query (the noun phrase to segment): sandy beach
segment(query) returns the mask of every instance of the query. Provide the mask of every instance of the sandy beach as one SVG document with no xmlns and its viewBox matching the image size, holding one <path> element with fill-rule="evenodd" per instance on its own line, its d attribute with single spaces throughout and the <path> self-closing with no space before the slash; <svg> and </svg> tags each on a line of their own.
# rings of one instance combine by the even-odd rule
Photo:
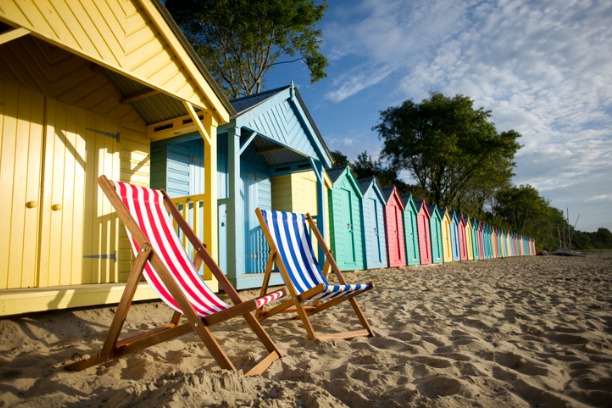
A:
<svg viewBox="0 0 612 408">
<path fill-rule="evenodd" d="M 521 257 L 346 273 L 349 282 L 374 281 L 377 288 L 357 299 L 378 336 L 351 340 L 309 341 L 299 321 L 274 317 L 265 321 L 264 326 L 285 355 L 262 376 L 250 377 L 218 369 L 214 360 L 193 334 L 149 348 L 145 351 L 76 373 L 64 371 L 65 363 L 99 351 L 115 309 L 107 307 L 41 313 L 0 319 L 0 406 L 47 407 L 98 407 L 184 407 L 207 406 L 230 407 L 328 407 L 332 406 L 369 407 L 536 407 L 612 406 L 612 252 L 579 257 Z M 238 367 L 247 368 L 264 353 L 241 319 L 212 328 Z M 137 331 L 165 323 L 172 314 L 160 301 L 136 304 L 128 316 L 126 331 Z M 326 333 L 328 327 L 350 330 L 358 328 L 349 305 L 341 305 L 314 318 L 315 329 Z M 240 292 L 244 299 L 255 296 L 255 291 Z"/>
</svg>

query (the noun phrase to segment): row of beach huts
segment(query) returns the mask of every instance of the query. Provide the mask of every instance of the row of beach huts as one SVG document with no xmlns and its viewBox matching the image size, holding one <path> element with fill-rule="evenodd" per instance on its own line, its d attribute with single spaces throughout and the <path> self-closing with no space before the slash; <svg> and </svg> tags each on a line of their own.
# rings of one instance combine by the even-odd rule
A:
<svg viewBox="0 0 612 408">
<path fill-rule="evenodd" d="M 256 207 L 312 214 L 333 250 L 341 268 L 347 270 L 534 254 L 534 242 L 528 238 L 492 228 L 479 222 L 379 188 L 374 180 L 355 180 L 349 168 L 334 169 L 330 153 L 297 88 L 292 84 L 229 102 L 159 0 L 77 0 L 58 3 L 33 0 L 4 0 L 0 9 L 0 183 L 0 316 L 76 307 L 118 303 L 124 288 L 133 258 L 128 238 L 110 203 L 96 185 L 98 176 L 167 190 L 237 289 L 260 288 L 269 251 L 255 214 Z M 156 293 L 143 281 L 133 300 L 156 299 Z M 205 281 L 214 291 L 219 287 L 209 270 L 202 270 Z M 281 284 L 280 276 L 274 276 L 269 284 Z"/>
<path fill-rule="evenodd" d="M 423 200 L 414 200 L 411 195 L 400 195 L 395 187 L 380 188 L 375 178 L 355 180 L 349 167 L 331 169 L 328 173 L 334 183 L 330 196 L 331 245 L 341 269 L 364 269 L 424 265 L 459 261 L 488 259 L 513 256 L 535 255 L 535 241 L 530 237 L 495 228 L 476 219 L 461 215 L 451 210 L 427 203 Z M 341 199 L 339 189 L 345 190 L 351 188 L 356 199 L 351 205 L 353 212 L 359 217 L 350 218 L 345 201 Z M 345 225 L 351 225 L 354 230 L 361 233 L 350 234 L 344 229 Z M 353 242 L 347 252 L 346 243 L 353 237 Z"/>
</svg>

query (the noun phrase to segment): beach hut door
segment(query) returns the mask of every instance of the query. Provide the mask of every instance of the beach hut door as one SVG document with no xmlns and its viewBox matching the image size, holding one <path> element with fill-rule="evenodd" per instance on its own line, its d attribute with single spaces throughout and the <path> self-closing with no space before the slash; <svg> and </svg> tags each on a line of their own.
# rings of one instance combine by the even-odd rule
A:
<svg viewBox="0 0 612 408">
<path fill-rule="evenodd" d="M 356 262 L 355 246 L 353 224 L 354 226 L 354 219 L 352 204 L 352 194 L 350 190 L 344 189 L 340 189 L 340 203 L 339 212 L 341 216 L 338 228 L 339 231 L 343 231 L 339 240 L 337 240 L 336 245 L 337 249 L 342 249 L 342 255 L 341 259 L 343 259 L 345 264 L 355 264 Z"/>
<path fill-rule="evenodd" d="M 380 221 L 380 209 L 375 199 L 368 199 L 369 204 L 370 208 L 369 213 L 372 217 L 372 221 L 373 233 L 374 239 L 372 243 L 372 262 L 379 264 L 383 262 L 383 249 L 381 243 L 381 231 L 385 230 L 381 228 Z"/>
<path fill-rule="evenodd" d="M 3 233 L 0 250 L 5 255 L 0 266 L 1 289 L 42 287 L 118 281 L 116 255 L 118 223 L 110 205 L 105 207 L 95 181 L 98 174 L 106 174 L 110 177 L 119 177 L 118 124 L 106 118 L 28 91 L 7 87 L 4 93 L 0 91 L 0 120 L 4 119 L 4 130 L 2 136 L 2 158 L 0 162 L 2 186 L 12 188 L 1 195 L 0 206 L 7 215 L 0 223 Z"/>
</svg>

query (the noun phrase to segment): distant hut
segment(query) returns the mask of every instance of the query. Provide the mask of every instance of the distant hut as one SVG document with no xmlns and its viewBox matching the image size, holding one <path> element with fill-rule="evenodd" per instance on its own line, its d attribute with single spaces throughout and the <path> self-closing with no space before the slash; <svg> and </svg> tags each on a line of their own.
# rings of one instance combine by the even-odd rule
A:
<svg viewBox="0 0 612 408">
<path fill-rule="evenodd" d="M 498 228 L 494 227 L 492 227 L 491 236 L 493 252 L 492 254 L 493 258 L 499 258 L 499 249 Z"/>
<path fill-rule="evenodd" d="M 378 268 L 383 268 L 388 266 L 388 262 L 386 244 L 386 236 L 384 214 L 385 199 L 374 177 L 358 180 L 360 188 L 362 193 L 363 237 L 365 256 L 365 269 Z"/>
<path fill-rule="evenodd" d="M 473 235 L 472 221 L 470 217 L 464 216 L 463 218 L 465 226 L 465 231 L 467 259 L 470 260 L 474 260 Z"/>
<path fill-rule="evenodd" d="M 483 223 L 482 229 L 483 241 L 483 251 L 485 259 L 492 259 L 493 257 L 492 252 L 493 254 L 492 237 L 492 229 L 489 224 Z"/>
<path fill-rule="evenodd" d="M 402 196 L 402 202 L 404 206 L 403 220 L 404 224 L 404 229 L 406 248 L 406 253 L 407 265 L 420 265 L 419 242 L 417 224 L 417 210 L 412 195 Z"/>
<path fill-rule="evenodd" d="M 428 265 L 432 263 L 431 240 L 429 219 L 430 221 L 430 216 L 425 200 L 415 200 L 415 207 L 417 211 L 417 225 L 419 245 L 419 249 L 420 265 Z"/>
<path fill-rule="evenodd" d="M 361 216 L 361 207 L 362 195 L 360 187 L 348 166 L 333 168 L 327 171 L 332 183 L 332 188 L 329 192 L 328 201 L 329 208 L 331 248 L 334 253 L 336 262 L 341 270 L 349 270 L 364 269 L 365 265 L 364 258 L 364 245 L 362 235 Z"/>
<path fill-rule="evenodd" d="M 451 245 L 452 261 L 461 261 L 461 243 L 462 241 L 460 235 L 460 218 L 456 212 L 452 211 L 450 213 L 450 218 L 451 222 L 450 226 L 451 230 Z"/>
<path fill-rule="evenodd" d="M 450 213 L 446 208 L 440 208 L 439 211 L 441 219 L 440 223 L 442 236 L 443 262 L 453 262 L 453 254 L 452 250 L 453 246 L 453 235 L 451 226 L 452 224 Z"/>
<path fill-rule="evenodd" d="M 472 237 L 473 259 L 478 260 L 482 259 L 480 250 L 481 246 L 480 244 L 482 239 L 480 232 L 480 223 L 477 219 L 473 218 L 471 220 Z"/>
<path fill-rule="evenodd" d="M 387 248 L 388 262 L 390 267 L 402 266 L 406 265 L 406 255 L 405 240 L 403 224 L 403 213 L 404 207 L 396 188 L 392 187 L 383 189 L 383 195 L 385 198 L 385 224 Z"/>
<path fill-rule="evenodd" d="M 432 263 L 437 264 L 443 262 L 443 250 L 442 237 L 441 216 L 436 205 L 432 204 L 427 206 L 430 216 L 430 233 L 431 237 L 432 257 Z"/>
</svg>

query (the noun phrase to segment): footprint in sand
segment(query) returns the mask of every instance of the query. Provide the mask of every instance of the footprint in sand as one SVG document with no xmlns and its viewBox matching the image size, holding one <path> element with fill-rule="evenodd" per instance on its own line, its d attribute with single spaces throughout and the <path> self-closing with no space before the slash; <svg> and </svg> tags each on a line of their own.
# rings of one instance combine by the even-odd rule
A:
<svg viewBox="0 0 612 408">
<path fill-rule="evenodd" d="M 443 396 L 447 396 L 457 394 L 464 394 L 466 391 L 460 381 L 456 379 L 438 375 L 431 376 L 416 380 L 417 389 L 420 394 L 429 398 L 435 398 Z"/>
</svg>

